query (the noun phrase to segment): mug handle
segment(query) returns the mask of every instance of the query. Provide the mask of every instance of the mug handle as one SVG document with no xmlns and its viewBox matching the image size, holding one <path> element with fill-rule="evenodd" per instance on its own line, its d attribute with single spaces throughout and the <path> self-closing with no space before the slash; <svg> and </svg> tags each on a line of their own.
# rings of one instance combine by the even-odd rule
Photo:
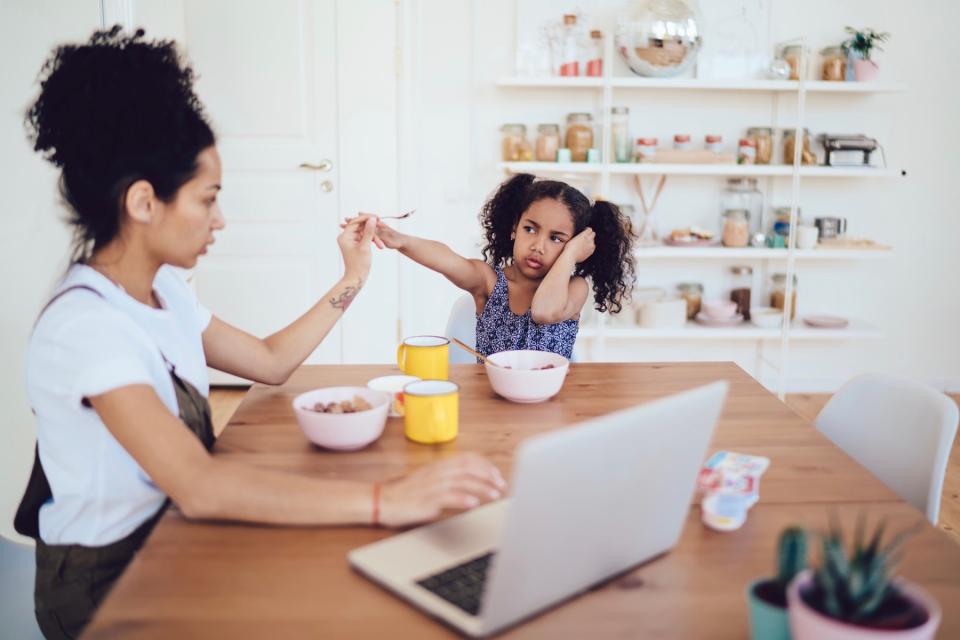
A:
<svg viewBox="0 0 960 640">
<path fill-rule="evenodd" d="M 396 357 L 398 366 L 400 370 L 406 372 L 405 369 L 406 351 L 405 346 L 402 342 L 397 349 L 397 353 Z"/>
</svg>

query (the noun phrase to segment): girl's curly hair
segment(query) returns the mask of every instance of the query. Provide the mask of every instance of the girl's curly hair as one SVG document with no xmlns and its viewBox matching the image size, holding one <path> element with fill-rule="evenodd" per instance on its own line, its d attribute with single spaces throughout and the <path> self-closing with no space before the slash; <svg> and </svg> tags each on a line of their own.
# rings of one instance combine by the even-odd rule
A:
<svg viewBox="0 0 960 640">
<path fill-rule="evenodd" d="M 202 106 L 193 90 L 194 72 L 182 62 L 173 41 L 144 41 L 144 30 L 124 35 L 118 25 L 109 30 L 94 32 L 87 43 L 57 46 L 40 71 L 40 94 L 25 114 L 28 136 L 35 150 L 61 170 L 60 191 L 70 210 L 69 221 L 75 232 L 74 260 L 85 259 L 93 248 L 107 244 L 119 233 L 123 200 L 127 189 L 138 180 L 148 180 L 160 200 L 171 203 L 180 187 L 197 173 L 196 155 L 216 141 L 204 114 Z"/>
<path fill-rule="evenodd" d="M 576 266 L 575 275 L 591 278 L 594 295 L 595 307 L 598 311 L 616 313 L 622 310 L 623 302 L 630 299 L 635 277 L 633 250 L 633 235 L 629 221 L 614 204 L 599 200 L 592 205 L 580 191 L 561 181 L 539 180 L 529 174 L 518 174 L 499 186 L 498 190 L 484 205 L 480 217 L 485 237 L 485 244 L 482 251 L 485 260 L 492 265 L 502 267 L 512 262 L 514 240 L 511 236 L 521 216 L 533 203 L 546 198 L 557 200 L 568 208 L 573 219 L 575 235 L 589 227 L 594 228 L 596 249 L 588 259 Z"/>
</svg>

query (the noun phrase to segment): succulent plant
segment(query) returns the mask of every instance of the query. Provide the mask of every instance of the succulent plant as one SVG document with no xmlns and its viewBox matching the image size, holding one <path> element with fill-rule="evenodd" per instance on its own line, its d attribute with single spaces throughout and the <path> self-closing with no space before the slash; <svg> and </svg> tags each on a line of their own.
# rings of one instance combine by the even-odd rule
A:
<svg viewBox="0 0 960 640">
<path fill-rule="evenodd" d="M 892 581 L 897 566 L 903 554 L 903 544 L 918 531 L 918 525 L 897 533 L 888 543 L 884 544 L 885 521 L 880 521 L 867 542 L 865 538 L 865 519 L 862 515 L 857 521 L 852 545 L 849 552 L 844 548 L 844 537 L 839 523 L 833 517 L 829 531 L 821 536 L 821 565 L 814 570 L 813 587 L 809 595 L 808 603 L 832 618 L 850 623 L 879 627 L 885 618 L 903 616 L 909 604 Z"/>
<path fill-rule="evenodd" d="M 798 527 L 789 527 L 780 534 L 778 550 L 778 570 L 776 581 L 785 594 L 787 587 L 797 574 L 807 568 L 807 538 L 805 530 Z"/>
<path fill-rule="evenodd" d="M 847 26 L 845 30 L 851 37 L 844 41 L 841 45 L 843 51 L 848 55 L 852 52 L 856 54 L 864 60 L 871 60 L 871 56 L 874 49 L 878 51 L 884 51 L 878 43 L 887 41 L 891 35 L 887 32 L 879 32 L 869 28 L 860 30 Z"/>
</svg>

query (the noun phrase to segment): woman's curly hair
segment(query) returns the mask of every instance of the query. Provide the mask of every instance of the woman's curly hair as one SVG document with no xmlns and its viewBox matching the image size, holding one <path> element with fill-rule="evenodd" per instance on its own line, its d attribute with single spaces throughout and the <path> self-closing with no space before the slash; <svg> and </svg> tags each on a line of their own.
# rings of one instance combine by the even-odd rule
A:
<svg viewBox="0 0 960 640">
<path fill-rule="evenodd" d="M 127 189 L 138 180 L 148 180 L 160 200 L 171 203 L 180 187 L 196 174 L 198 153 L 215 143 L 215 137 L 193 88 L 194 72 L 182 62 L 173 41 L 146 41 L 143 30 L 124 35 L 119 25 L 105 31 L 96 31 L 85 44 L 65 44 L 56 48 L 40 70 L 40 94 L 25 114 L 28 136 L 35 150 L 61 170 L 60 191 L 71 212 L 69 220 L 75 231 L 75 260 L 85 259 L 92 249 L 108 243 L 119 233 L 123 201 Z"/>
<path fill-rule="evenodd" d="M 594 229 L 596 250 L 587 260 L 576 266 L 575 275 L 587 277 L 592 281 L 595 307 L 598 311 L 616 313 L 622 310 L 623 302 L 629 300 L 635 277 L 633 250 L 633 235 L 630 222 L 615 205 L 599 199 L 592 205 L 580 191 L 561 181 L 539 180 L 529 174 L 518 174 L 499 186 L 496 192 L 484 205 L 480 217 L 485 237 L 485 244 L 482 251 L 485 260 L 492 265 L 502 267 L 512 262 L 514 240 L 512 234 L 523 213 L 535 202 L 549 198 L 564 204 L 570 212 L 574 223 L 574 235 L 589 227 Z"/>
</svg>

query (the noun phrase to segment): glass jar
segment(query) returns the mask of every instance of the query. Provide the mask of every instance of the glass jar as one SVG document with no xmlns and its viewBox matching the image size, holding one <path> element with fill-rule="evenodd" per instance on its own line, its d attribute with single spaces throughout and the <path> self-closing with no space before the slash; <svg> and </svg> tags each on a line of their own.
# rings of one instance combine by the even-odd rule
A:
<svg viewBox="0 0 960 640">
<path fill-rule="evenodd" d="M 692 148 L 691 136 L 688 134 L 676 134 L 674 137 L 674 143 L 673 148 L 679 150 L 687 150 Z"/>
<path fill-rule="evenodd" d="M 771 277 L 771 302 L 770 306 L 777 309 L 785 310 L 786 294 L 786 274 L 782 273 L 774 273 Z M 791 310 L 790 317 L 791 321 L 795 320 L 797 304 L 797 278 L 794 273 L 792 280 Z"/>
<path fill-rule="evenodd" d="M 753 141 L 748 138 L 741 138 L 738 143 L 737 158 L 737 164 L 744 165 L 751 165 L 756 163 L 756 147 Z"/>
<path fill-rule="evenodd" d="M 535 157 L 537 161 L 544 162 L 557 162 L 557 153 L 560 147 L 560 133 L 558 125 L 554 124 L 540 124 L 538 127 L 538 136 L 536 142 L 536 150 Z"/>
<path fill-rule="evenodd" d="M 722 244 L 727 247 L 744 247 L 748 246 L 750 238 L 750 217 L 748 212 L 743 209 L 728 209 L 722 213 L 721 218 L 722 229 L 721 234 Z"/>
<path fill-rule="evenodd" d="M 704 289 L 702 283 L 692 282 L 684 282 L 677 285 L 678 294 L 686 301 L 687 307 L 686 313 L 688 321 L 694 319 L 701 309 L 703 293 Z"/>
<path fill-rule="evenodd" d="M 748 225 L 748 238 L 759 231 L 763 209 L 763 196 L 757 187 L 757 180 L 753 178 L 732 178 L 727 180 L 726 189 L 721 193 L 720 204 L 721 213 L 731 210 L 738 210 L 745 211 Z M 720 221 L 722 230 L 725 218 Z"/>
<path fill-rule="evenodd" d="M 601 77 L 603 74 L 603 46 L 602 31 L 593 29 L 590 33 L 590 40 L 587 46 L 586 76 L 595 77 Z"/>
<path fill-rule="evenodd" d="M 582 45 L 580 38 L 580 31 L 577 25 L 577 16 L 573 14 L 564 14 L 563 19 L 563 26 L 560 33 L 559 44 L 558 76 L 579 76 Z"/>
<path fill-rule="evenodd" d="M 593 147 L 594 134 L 593 131 L 593 122 L 591 114 L 587 113 L 572 113 L 567 116 L 567 126 L 565 139 L 566 147 L 570 149 L 571 155 L 572 162 L 586 162 L 589 149 Z"/>
<path fill-rule="evenodd" d="M 705 149 L 713 153 L 718 154 L 722 153 L 723 149 L 722 135 L 712 134 L 705 135 Z"/>
<path fill-rule="evenodd" d="M 800 64 L 802 49 L 801 45 L 789 45 L 784 47 L 782 57 L 790 66 L 790 71 L 789 80 L 799 80 L 800 72 Z"/>
<path fill-rule="evenodd" d="M 756 148 L 755 164 L 762 165 L 766 165 L 770 164 L 773 154 L 773 129 L 769 127 L 752 127 L 747 129 L 746 135 L 754 144 Z"/>
<path fill-rule="evenodd" d="M 654 161 L 658 142 L 657 138 L 637 138 L 634 150 L 634 162 L 641 162 L 643 161 L 650 162 Z"/>
<path fill-rule="evenodd" d="M 847 58 L 841 46 L 833 46 L 824 48 L 821 52 L 822 60 L 822 72 L 821 76 L 823 81 L 845 81 L 846 77 Z"/>
<path fill-rule="evenodd" d="M 525 125 L 512 123 L 503 125 L 500 130 L 502 134 L 502 159 L 507 162 L 524 161 L 530 161 L 533 157 L 533 150 L 527 138 L 526 129 Z"/>
<path fill-rule="evenodd" d="M 753 272 L 752 267 L 748 266 L 739 265 L 731 267 L 731 271 L 733 278 L 730 299 L 737 304 L 737 313 L 743 316 L 744 320 L 750 321 L 752 274 Z"/>
<path fill-rule="evenodd" d="M 795 129 L 785 129 L 783 133 L 783 163 L 790 165 L 794 164 L 795 142 Z M 804 128 L 801 138 L 802 142 L 801 155 L 801 165 L 815 165 L 817 160 L 816 155 L 812 151 L 810 145 L 810 129 Z"/>
<path fill-rule="evenodd" d="M 631 140 L 629 134 L 629 109 L 626 107 L 613 107 L 611 121 L 611 147 L 613 152 L 614 158 L 617 163 L 629 163 L 632 159 Z"/>
</svg>

